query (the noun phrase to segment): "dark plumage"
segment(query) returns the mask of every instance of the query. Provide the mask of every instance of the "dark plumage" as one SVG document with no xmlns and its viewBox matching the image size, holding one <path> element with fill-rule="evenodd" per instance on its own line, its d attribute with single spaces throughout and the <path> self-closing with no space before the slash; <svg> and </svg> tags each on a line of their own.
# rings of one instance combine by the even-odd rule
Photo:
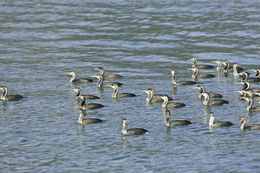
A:
<svg viewBox="0 0 260 173">
<path fill-rule="evenodd" d="M 253 107 L 254 99 L 251 97 L 241 97 L 241 99 L 243 99 L 247 101 L 248 101 L 247 108 L 246 107 L 247 111 L 248 111 L 251 112 L 249 111 L 254 112 L 259 112 L 260 110 L 260 106 L 257 106 Z"/>
<path fill-rule="evenodd" d="M 128 120 L 124 118 L 122 120 L 122 134 L 125 135 L 130 134 L 134 134 L 138 135 L 140 134 L 144 134 L 148 132 L 148 130 L 141 128 L 137 128 L 127 129 L 127 124 Z"/>
<path fill-rule="evenodd" d="M 82 95 L 81 89 L 79 88 L 75 88 L 73 89 L 76 93 L 77 92 L 76 98 L 79 99 L 80 96 L 83 96 L 90 100 L 99 99 L 100 99 L 100 97 L 93 95 L 85 94 L 87 95 Z"/>
<path fill-rule="evenodd" d="M 240 117 L 240 129 L 243 130 L 260 130 L 260 124 L 258 124 L 246 125 L 247 122 L 245 118 L 244 117 Z"/>
<path fill-rule="evenodd" d="M 105 74 L 105 72 L 104 68 L 100 67 L 99 67 L 96 69 L 100 72 L 100 76 L 101 74 L 104 78 L 104 80 L 110 80 L 123 78 L 123 76 L 122 75 L 114 74 Z"/>
<path fill-rule="evenodd" d="M 70 72 L 66 73 L 72 76 L 70 80 L 71 83 L 86 83 L 93 82 L 93 80 L 92 79 L 84 78 L 80 78 L 76 79 L 76 73 L 72 71 L 73 72 Z"/>
<path fill-rule="evenodd" d="M 21 95 L 7 95 L 8 91 L 7 87 L 3 86 L 1 86 L 0 89 L 1 90 L 3 91 L 1 98 L 1 100 L 6 101 L 17 101 L 23 98 L 25 98 Z"/>
<path fill-rule="evenodd" d="M 179 126 L 192 124 L 190 121 L 186 120 L 176 120 L 170 121 L 170 111 L 168 110 L 166 110 L 166 118 L 165 125 L 168 126 Z"/>
<path fill-rule="evenodd" d="M 209 94 L 206 92 L 201 94 L 204 98 L 203 103 L 203 105 L 207 106 L 214 105 L 224 105 L 230 103 L 228 101 L 224 100 L 210 100 Z"/>
<path fill-rule="evenodd" d="M 127 97 L 136 97 L 136 95 L 132 93 L 119 93 L 119 86 L 116 84 L 112 84 L 110 87 L 114 89 L 112 96 L 112 98 L 116 98 Z"/>
<path fill-rule="evenodd" d="M 99 123 L 103 122 L 103 120 L 96 118 L 89 118 L 83 119 L 84 115 L 83 109 L 81 109 L 79 110 L 80 114 L 78 119 L 78 123 L 81 124 L 90 124 Z"/>
<path fill-rule="evenodd" d="M 256 92 L 260 92 L 260 88 L 250 88 L 250 83 L 248 82 L 241 82 L 240 84 L 244 85 L 243 86 L 242 90 Z"/>
<path fill-rule="evenodd" d="M 165 101 L 162 103 L 162 108 L 180 108 L 186 106 L 184 103 L 173 102 L 169 102 L 169 97 L 166 95 L 161 95 L 163 96 L 159 96 Z"/>
<path fill-rule="evenodd" d="M 146 99 L 147 102 L 161 102 L 164 100 L 160 97 L 164 95 L 162 94 L 155 94 L 155 90 L 153 88 L 149 88 L 145 90 L 142 91 L 148 94 L 147 98 Z M 169 100 L 172 100 L 172 98 L 169 98 Z"/>
<path fill-rule="evenodd" d="M 192 78 L 196 79 L 199 78 L 212 78 L 217 77 L 215 75 L 211 74 L 198 74 L 199 71 L 197 67 L 193 67 L 188 70 L 192 70 L 193 71 Z"/>
<path fill-rule="evenodd" d="M 234 70 L 236 68 L 237 72 L 239 73 L 243 71 L 245 70 L 241 67 L 239 67 L 237 66 L 239 65 L 235 64 L 236 67 L 234 69 L 234 66 L 235 65 L 229 65 L 231 64 L 227 61 L 222 61 L 223 66 L 222 67 L 222 68 L 225 73 L 232 72 L 234 73 Z"/>
<path fill-rule="evenodd" d="M 206 92 L 204 86 L 200 85 L 199 85 L 194 88 L 200 89 L 200 92 L 198 96 L 200 99 L 202 97 L 202 93 L 205 93 Z M 220 94 L 216 93 L 208 93 L 210 98 L 221 98 L 224 97 Z"/>
<path fill-rule="evenodd" d="M 211 65 L 197 65 L 197 59 L 194 57 L 188 60 L 194 61 L 193 62 L 192 67 L 197 67 L 199 69 L 212 69 L 215 67 Z"/>
<path fill-rule="evenodd" d="M 212 61 L 212 62 L 217 64 L 216 70 L 219 72 L 223 70 L 222 67 L 223 64 L 221 60 L 214 60 L 216 61 Z"/>
<path fill-rule="evenodd" d="M 172 80 L 172 84 L 175 85 L 192 85 L 198 83 L 194 81 L 178 81 L 177 83 L 176 78 L 176 72 L 172 69 L 171 68 Z"/>
<path fill-rule="evenodd" d="M 231 122 L 227 121 L 214 121 L 214 115 L 211 111 L 209 114 L 210 117 L 209 124 L 210 127 L 228 127 L 233 125 Z"/>
<path fill-rule="evenodd" d="M 240 72 L 239 74 L 242 78 L 242 82 L 260 82 L 260 78 L 255 77 L 249 78 L 249 77 L 248 73 L 244 72 Z"/>
<path fill-rule="evenodd" d="M 104 77 L 101 75 L 99 74 L 95 76 L 91 76 L 94 77 L 98 78 L 97 86 L 100 87 L 107 87 L 105 88 L 110 87 L 114 84 L 118 85 L 119 87 L 123 85 L 122 83 L 118 82 L 108 82 L 104 83 Z"/>
<path fill-rule="evenodd" d="M 95 109 L 102 108 L 105 107 L 101 104 L 95 103 L 89 103 L 88 105 L 87 100 L 87 98 L 83 96 L 78 97 L 81 99 L 82 99 L 81 108 L 81 109 L 85 110 L 86 109 Z"/>
</svg>

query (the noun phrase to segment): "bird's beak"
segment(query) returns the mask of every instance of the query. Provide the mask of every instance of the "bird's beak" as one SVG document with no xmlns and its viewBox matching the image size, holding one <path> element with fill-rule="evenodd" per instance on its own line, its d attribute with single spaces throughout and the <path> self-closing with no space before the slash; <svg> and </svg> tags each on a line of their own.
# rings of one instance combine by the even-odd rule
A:
<svg viewBox="0 0 260 173">
<path fill-rule="evenodd" d="M 242 93 L 242 91 L 240 90 L 237 90 L 235 91 L 234 92 Z"/>
</svg>

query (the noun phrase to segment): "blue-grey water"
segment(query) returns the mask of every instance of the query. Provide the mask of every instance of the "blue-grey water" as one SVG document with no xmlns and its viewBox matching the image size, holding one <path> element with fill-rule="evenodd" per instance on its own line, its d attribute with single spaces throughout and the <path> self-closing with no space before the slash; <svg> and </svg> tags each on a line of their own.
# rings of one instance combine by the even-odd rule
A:
<svg viewBox="0 0 260 173">
<path fill-rule="evenodd" d="M 251 69 L 259 67 L 260 61 L 259 41 L 260 37 L 260 4 L 258 0 L 236 0 L 224 1 L 188 0 L 164 1 L 134 0 L 97 0 L 93 1 L 71 0 L 50 0 L 40 1 L 0 0 L 0 85 L 8 86 L 9 94 L 21 94 L 27 98 L 14 102 L 0 102 L 0 172 L 199 172 L 260 172 L 260 131 L 239 131 L 239 116 L 245 116 L 252 123 L 260 123 L 260 113 L 247 114 L 245 102 L 240 102 L 235 91 L 241 88 L 231 73 L 226 77 L 221 75 L 216 78 L 199 80 L 208 91 L 222 93 L 229 104 L 224 106 L 213 106 L 207 111 L 197 97 L 198 90 L 190 86 L 179 86 L 174 90 L 171 83 L 170 67 L 177 71 L 177 80 L 191 80 L 191 71 L 187 70 L 193 62 L 187 60 L 193 56 L 198 58 L 198 63 L 215 65 L 210 61 L 218 59 L 240 64 L 242 68 Z M 101 100 L 89 101 L 104 104 L 105 108 L 86 112 L 86 117 L 96 117 L 106 121 L 102 123 L 82 126 L 77 123 L 79 106 L 75 98 L 74 86 L 69 83 L 70 78 L 65 72 L 75 71 L 79 77 L 89 77 L 99 73 L 95 68 L 100 66 L 104 67 L 107 73 L 116 73 L 126 76 L 119 81 L 125 84 L 120 88 L 120 92 L 132 92 L 139 95 L 135 98 L 121 98 L 116 101 L 111 98 L 112 89 L 108 88 L 100 92 L 95 83 L 77 85 L 83 92 L 100 96 Z M 164 123 L 165 116 L 160 104 L 147 105 L 145 102 L 146 94 L 140 90 L 153 87 L 157 93 L 164 93 L 174 97 L 176 101 L 185 103 L 187 107 L 171 110 L 172 119 L 188 119 L 194 124 L 184 127 L 165 128 Z M 141 127 L 150 130 L 149 134 L 138 136 L 122 136 L 121 131 L 121 120 L 124 116 L 129 120 L 128 128 Z M 227 120 L 233 123 L 233 127 L 208 129 L 208 111 L 214 112 L 216 120 Z M 199 72 L 217 74 L 216 69 L 202 70 Z M 259 87 L 259 83 L 252 86 Z"/>
</svg>

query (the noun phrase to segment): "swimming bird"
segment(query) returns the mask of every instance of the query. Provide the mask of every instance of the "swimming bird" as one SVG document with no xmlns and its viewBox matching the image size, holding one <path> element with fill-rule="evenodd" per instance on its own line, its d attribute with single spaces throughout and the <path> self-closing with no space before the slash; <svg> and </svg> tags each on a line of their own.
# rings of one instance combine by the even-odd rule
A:
<svg viewBox="0 0 260 173">
<path fill-rule="evenodd" d="M 191 67 L 193 68 L 189 68 L 188 70 L 192 70 L 193 71 L 192 78 L 196 79 L 199 78 L 212 78 L 217 77 L 215 75 L 211 74 L 198 74 L 199 71 L 197 67 Z"/>
<path fill-rule="evenodd" d="M 79 96 L 83 96 L 90 100 L 99 99 L 100 99 L 100 97 L 93 95 L 85 94 L 87 95 L 82 95 L 81 89 L 79 88 L 75 88 L 73 89 L 76 93 L 77 92 L 76 98 L 79 99 Z"/>
<path fill-rule="evenodd" d="M 238 65 L 239 64 L 235 63 L 233 65 L 233 76 L 235 77 L 239 77 L 240 76 L 238 70 Z"/>
<path fill-rule="evenodd" d="M 105 74 L 105 71 L 103 67 L 97 67 L 99 68 L 95 68 L 100 72 L 100 75 L 104 76 L 105 81 L 106 80 L 110 80 L 123 78 L 123 76 L 122 75 L 114 74 Z"/>
<path fill-rule="evenodd" d="M 222 67 L 225 73 L 232 72 L 234 72 L 234 66 L 233 68 L 234 64 L 232 65 L 229 65 L 231 64 L 227 61 L 222 61 L 223 66 Z M 245 70 L 243 68 L 238 66 L 239 65 L 235 65 L 236 67 L 235 68 L 237 71 L 239 73 Z"/>
<path fill-rule="evenodd" d="M 153 88 L 149 88 L 145 90 L 141 90 L 149 95 L 147 96 L 146 101 L 148 102 L 160 102 L 164 100 L 160 97 L 164 94 L 155 94 L 155 90 Z M 173 99 L 168 96 L 170 101 L 171 100 Z"/>
<path fill-rule="evenodd" d="M 206 92 L 205 92 L 201 94 L 204 98 L 203 103 L 204 106 L 215 105 L 224 105 L 230 103 L 228 101 L 224 100 L 210 100 L 209 94 Z"/>
<path fill-rule="evenodd" d="M 86 109 L 95 109 L 101 108 L 105 107 L 101 104 L 95 103 L 87 103 L 87 97 L 83 96 L 79 96 L 80 99 L 82 99 L 81 106 L 80 104 L 81 109 L 85 110 Z"/>
<path fill-rule="evenodd" d="M 194 61 L 193 62 L 192 67 L 197 67 L 199 69 L 212 69 L 215 67 L 211 65 L 197 65 L 197 59 L 194 57 L 188 60 Z"/>
<path fill-rule="evenodd" d="M 254 101 L 254 99 L 250 97 L 240 97 L 243 99 L 247 101 L 248 102 L 247 107 L 248 108 L 246 108 L 248 112 L 253 111 L 251 112 L 256 112 L 260 111 L 260 106 L 257 106 L 253 107 Z"/>
<path fill-rule="evenodd" d="M 259 93 L 255 93 L 250 90 L 247 91 L 243 90 L 238 90 L 235 92 L 239 92 L 241 95 L 240 94 L 240 99 L 244 99 L 244 97 L 248 97 L 253 99 L 255 101 L 260 101 L 260 98 Z"/>
<path fill-rule="evenodd" d="M 112 98 L 116 98 L 127 97 L 136 97 L 136 94 L 130 93 L 119 93 L 119 86 L 116 84 L 112 84 L 110 87 L 114 89 L 112 96 Z"/>
<path fill-rule="evenodd" d="M 256 78 L 256 77 L 249 78 L 249 74 L 245 72 L 240 72 L 239 74 L 242 78 L 242 82 L 260 82 L 260 78 Z"/>
<path fill-rule="evenodd" d="M 250 88 L 250 83 L 248 82 L 241 82 L 238 84 L 242 84 L 243 86 L 242 90 L 248 91 L 249 90 L 253 91 L 254 92 L 260 92 L 260 88 Z"/>
<path fill-rule="evenodd" d="M 213 61 L 210 61 L 217 64 L 216 70 L 219 72 L 223 70 L 222 67 L 223 64 L 221 60 L 217 60 Z"/>
<path fill-rule="evenodd" d="M 105 88 L 110 87 L 111 87 L 113 83 L 114 84 L 115 84 L 119 86 L 122 86 L 123 84 L 119 82 L 114 82 L 104 83 L 104 77 L 101 75 L 99 74 L 95 76 L 91 76 L 94 77 L 98 78 L 97 86 L 100 87 L 107 87 Z"/>
<path fill-rule="evenodd" d="M 231 70 L 229 69 L 232 69 L 233 72 L 233 68 L 230 67 L 230 65 L 228 61 L 222 61 L 222 63 L 224 66 L 223 67 L 223 71 L 226 76 L 227 76 L 229 71 Z"/>
<path fill-rule="evenodd" d="M 234 91 L 240 93 L 239 99 L 241 100 L 245 98 L 246 97 L 253 97 L 255 98 L 254 99 L 258 97 L 254 97 L 253 91 L 252 93 L 252 91 L 238 90 L 236 91 Z"/>
<path fill-rule="evenodd" d="M 0 89 L 1 90 L 3 91 L 1 98 L 1 100 L 6 101 L 17 101 L 23 98 L 25 98 L 21 95 L 7 95 L 8 91 L 7 87 L 3 86 L 1 86 Z"/>
<path fill-rule="evenodd" d="M 166 110 L 166 118 L 165 125 L 168 126 L 179 126 L 192 124 L 190 121 L 186 120 L 176 120 L 170 121 L 170 111 L 168 110 Z"/>
<path fill-rule="evenodd" d="M 76 79 L 76 73 L 72 71 L 70 72 L 68 72 L 66 73 L 72 76 L 70 80 L 71 83 L 86 83 L 93 82 L 93 80 L 92 79 L 84 78 L 80 78 Z"/>
<path fill-rule="evenodd" d="M 246 125 L 247 121 L 246 121 L 245 117 L 240 117 L 240 129 L 243 130 L 248 130 L 246 129 L 251 130 L 260 130 L 260 124 L 258 124 Z"/>
<path fill-rule="evenodd" d="M 230 122 L 228 121 L 214 121 L 214 115 L 211 111 L 209 114 L 210 117 L 209 122 L 209 126 L 212 127 L 228 127 L 234 125 Z"/>
<path fill-rule="evenodd" d="M 90 124 L 99 123 L 103 122 L 103 120 L 96 118 L 90 118 L 82 119 L 84 118 L 84 114 L 83 109 L 79 109 L 80 114 L 78 120 L 78 124 Z"/>
<path fill-rule="evenodd" d="M 122 121 L 122 133 L 123 135 L 132 134 L 136 134 L 136 135 L 148 133 L 148 130 L 141 128 L 137 128 L 127 129 L 127 124 L 128 120 L 125 118 L 123 118 Z"/>
<path fill-rule="evenodd" d="M 260 69 L 252 69 L 254 70 L 250 70 L 248 71 L 252 71 L 256 73 L 255 76 L 255 78 L 260 78 Z"/>
<path fill-rule="evenodd" d="M 178 81 L 177 83 L 176 78 L 176 73 L 173 69 L 169 70 L 171 71 L 172 79 L 172 84 L 175 85 L 192 85 L 197 83 L 198 82 L 192 81 Z"/>
<path fill-rule="evenodd" d="M 169 97 L 167 95 L 163 95 L 159 97 L 165 101 L 162 103 L 162 108 L 165 108 L 163 109 L 168 108 L 180 108 L 186 106 L 184 103 L 174 102 L 169 102 Z"/>
<path fill-rule="evenodd" d="M 205 93 L 206 92 L 204 86 L 200 85 L 196 86 L 195 88 L 200 90 L 200 92 L 198 96 L 200 99 L 202 97 L 202 93 Z M 210 98 L 221 98 L 224 97 L 220 94 L 216 93 L 210 93 L 208 92 Z"/>
</svg>

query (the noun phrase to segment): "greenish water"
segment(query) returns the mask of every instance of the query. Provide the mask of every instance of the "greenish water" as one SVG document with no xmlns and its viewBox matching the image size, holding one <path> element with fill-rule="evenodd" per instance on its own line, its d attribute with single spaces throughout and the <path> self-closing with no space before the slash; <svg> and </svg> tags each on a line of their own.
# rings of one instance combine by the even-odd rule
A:
<svg viewBox="0 0 260 173">
<path fill-rule="evenodd" d="M 172 88 L 169 68 L 174 68 L 177 72 L 177 80 L 191 80 L 191 72 L 187 70 L 191 65 L 191 61 L 185 61 L 194 56 L 198 58 L 200 64 L 212 64 L 211 60 L 219 59 L 241 64 L 245 69 L 253 69 L 259 66 L 260 12 L 260 4 L 258 0 L 246 1 L 241 0 L 221 1 L 190 1 L 186 0 L 168 1 L 109 1 L 98 0 L 94 1 L 67 0 L 59 1 L 50 0 L 42 1 L 4 1 L 0 1 L 0 85 L 8 86 L 10 94 L 21 94 L 27 97 L 17 102 L 1 102 L 0 107 L 0 172 L 144 172 L 260 172 L 259 131 L 250 131 L 240 132 L 239 127 L 239 115 L 248 116 L 245 103 L 239 101 L 238 94 L 233 91 L 242 88 L 233 78 L 232 74 L 226 77 L 222 75 L 216 78 L 199 80 L 208 90 L 223 94 L 230 104 L 205 109 L 197 98 L 198 91 L 190 86 L 178 87 L 176 91 Z M 66 72 L 73 70 L 81 77 L 88 77 L 97 74 L 95 67 L 103 66 L 110 73 L 116 73 L 126 76 L 119 81 L 125 84 L 119 92 L 132 92 L 140 95 L 135 98 L 123 98 L 116 101 L 111 98 L 112 90 L 109 88 L 100 93 L 95 83 L 77 85 L 86 93 L 98 95 L 102 99 L 94 101 L 107 106 L 101 110 L 87 111 L 87 116 L 100 118 L 107 121 L 103 123 L 83 126 L 77 124 L 78 112 L 78 103 L 74 98 L 75 94 Z M 159 93 L 165 93 L 174 97 L 176 101 L 185 103 L 187 107 L 171 110 L 172 118 L 189 120 L 194 123 L 187 127 L 173 127 L 169 129 L 164 126 L 164 115 L 160 104 L 145 105 L 146 94 L 140 90 L 153 87 Z M 139 136 L 121 136 L 121 120 L 124 116 L 129 120 L 129 127 L 141 127 L 149 130 L 150 134 Z M 209 111 L 213 111 L 217 120 L 231 121 L 235 126 L 227 128 L 217 128 L 211 131 L 207 124 Z M 249 123 L 260 123 L 260 113 L 252 113 L 249 118 Z M 216 69 L 202 71 L 202 72 L 216 74 Z M 253 83 L 253 87 L 260 86 Z"/>
</svg>

